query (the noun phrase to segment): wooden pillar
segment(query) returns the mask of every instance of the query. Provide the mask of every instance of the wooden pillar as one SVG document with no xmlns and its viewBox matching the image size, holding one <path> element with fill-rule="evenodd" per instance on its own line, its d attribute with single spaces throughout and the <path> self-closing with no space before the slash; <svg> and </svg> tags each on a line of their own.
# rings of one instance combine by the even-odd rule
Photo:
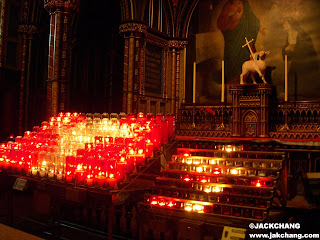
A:
<svg viewBox="0 0 320 240">
<path fill-rule="evenodd" d="M 27 49 L 26 51 L 27 45 L 27 39 L 26 34 L 23 34 L 22 51 L 21 71 L 20 84 L 19 104 L 18 124 L 18 132 L 21 136 L 23 131 L 23 127 L 25 108 L 25 93 L 24 95 L 25 89 L 25 83 L 26 73 Z"/>
<path fill-rule="evenodd" d="M 123 85 L 122 102 L 122 111 L 126 113 L 128 112 L 127 109 L 127 103 L 128 85 L 128 67 L 129 63 L 128 59 L 129 51 L 129 38 L 125 38 L 124 47 L 124 66 L 123 81 Z"/>
<path fill-rule="evenodd" d="M 240 137 L 241 135 L 241 119 L 240 100 L 240 95 L 241 95 L 243 91 L 243 87 L 240 85 L 235 85 L 230 87 L 230 91 L 232 96 L 232 117 L 233 115 L 232 122 L 232 136 L 235 137 Z"/>
<path fill-rule="evenodd" d="M 144 69 L 145 61 L 145 52 L 146 44 L 145 37 L 141 37 L 139 43 L 139 49 L 140 49 L 139 53 L 140 53 L 138 66 L 140 70 L 138 75 L 139 81 L 139 87 L 138 85 L 139 91 L 139 96 L 144 96 L 145 94 L 145 88 L 144 84 L 145 74 L 145 67 Z"/>
<path fill-rule="evenodd" d="M 55 0 L 46 0 L 44 6 L 46 10 L 50 13 L 50 28 L 49 43 L 48 66 L 47 93 L 47 111 L 48 117 L 57 115 L 61 111 L 65 111 L 67 100 L 66 91 L 70 78 L 69 70 L 71 61 L 69 56 L 70 46 L 70 38 L 68 33 L 70 32 L 69 25 L 69 18 L 71 14 L 75 12 L 79 5 L 79 1 Z"/>
<path fill-rule="evenodd" d="M 169 48 L 166 48 L 165 50 L 164 65 L 165 69 L 164 82 L 164 86 L 163 97 L 167 102 L 168 100 L 168 88 L 169 82 L 168 84 L 169 78 L 169 70 L 168 72 L 169 66 Z"/>
<path fill-rule="evenodd" d="M 138 113 L 138 99 L 140 94 L 144 92 L 143 83 L 143 78 L 144 66 L 142 61 L 144 60 L 144 55 L 143 51 L 144 47 L 144 38 L 147 28 L 144 24 L 132 22 L 128 22 L 120 25 L 119 30 L 120 34 L 124 34 L 123 35 L 125 39 L 124 54 L 124 67 L 123 82 L 122 111 L 129 113 Z"/>
<path fill-rule="evenodd" d="M 135 41 L 133 33 L 131 33 L 129 37 L 129 46 L 128 65 L 128 80 L 127 78 L 128 84 L 127 105 L 127 112 L 129 113 L 133 113 L 133 90 L 134 72 L 134 49 L 135 51 L 134 43 Z"/>
<path fill-rule="evenodd" d="M 179 114 L 178 113 L 179 105 L 179 98 L 180 78 L 180 54 L 183 49 L 185 49 L 186 45 L 187 45 L 187 41 L 177 40 L 170 40 L 169 43 L 169 47 L 171 50 L 172 59 L 171 66 L 171 97 L 170 95 L 171 101 L 171 113 L 175 115 Z"/>
<path fill-rule="evenodd" d="M 260 96 L 260 132 L 259 137 L 269 137 L 269 113 L 270 105 L 269 107 L 270 102 L 269 99 L 271 95 L 272 91 L 272 86 L 268 84 L 259 84 L 257 88 L 258 91 Z"/>
<path fill-rule="evenodd" d="M 70 65 L 71 63 L 70 58 L 71 52 L 71 48 L 69 43 L 70 35 L 70 30 L 69 26 L 70 16 L 69 12 L 63 12 L 63 24 L 62 45 L 62 53 L 61 58 L 62 62 L 61 71 L 61 78 L 60 85 L 61 83 L 60 92 L 60 111 L 64 111 L 69 108 L 69 84 L 71 67 Z"/>
<path fill-rule="evenodd" d="M 176 89 L 176 50 L 174 47 L 172 50 L 172 57 L 171 78 L 171 113 L 174 114 L 175 114 L 175 107 L 176 95 L 175 97 Z"/>
<path fill-rule="evenodd" d="M 176 57 L 177 61 L 176 66 L 176 71 L 175 88 L 175 107 L 175 111 L 174 112 L 176 116 L 177 117 L 179 106 L 179 102 L 180 89 L 180 56 L 181 50 L 180 48 L 177 52 L 177 56 Z"/>
</svg>

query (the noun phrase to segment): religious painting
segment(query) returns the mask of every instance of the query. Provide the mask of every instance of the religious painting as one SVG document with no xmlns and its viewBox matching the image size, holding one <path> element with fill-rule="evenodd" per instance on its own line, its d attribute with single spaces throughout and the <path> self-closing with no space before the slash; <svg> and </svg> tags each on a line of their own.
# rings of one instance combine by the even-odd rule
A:
<svg viewBox="0 0 320 240">
<path fill-rule="evenodd" d="M 242 65 L 245 61 L 250 60 L 251 53 L 262 51 L 270 51 L 266 58 L 265 80 L 275 86 L 276 95 L 280 101 L 284 99 L 285 55 L 288 59 L 288 91 L 289 101 L 298 100 L 320 100 L 320 81 L 319 77 L 320 69 L 320 22 L 320 0 L 272 0 L 268 1 L 254 0 L 201 0 L 191 22 L 191 33 L 194 37 L 193 42 L 189 48 L 189 52 L 194 52 L 192 61 L 197 62 L 197 103 L 210 103 L 218 101 L 221 97 L 222 81 L 222 60 L 224 60 L 224 74 L 227 85 L 240 84 L 240 75 L 242 71 Z M 226 92 L 228 103 L 232 100 L 226 87 Z M 246 43 L 245 37 L 249 41 L 253 39 L 249 47 Z M 256 76 L 258 84 L 263 81 Z M 247 83 L 253 83 L 249 77 Z"/>
</svg>

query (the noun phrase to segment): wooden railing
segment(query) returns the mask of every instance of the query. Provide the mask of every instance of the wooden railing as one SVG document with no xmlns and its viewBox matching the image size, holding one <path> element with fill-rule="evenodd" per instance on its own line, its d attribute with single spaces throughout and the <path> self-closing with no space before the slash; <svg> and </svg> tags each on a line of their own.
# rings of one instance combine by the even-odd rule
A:
<svg viewBox="0 0 320 240">
<path fill-rule="evenodd" d="M 276 107 L 271 108 L 270 113 L 269 126 L 271 138 L 311 139 L 320 137 L 320 102 L 302 101 L 298 102 L 290 102 L 286 103 L 282 102 L 272 105 Z M 209 136 L 214 137 L 229 136 L 232 132 L 232 107 L 229 105 L 200 105 L 184 104 L 179 110 L 176 125 L 177 135 L 198 136 Z M 207 131 L 211 131 L 211 133 L 207 133 Z"/>
</svg>

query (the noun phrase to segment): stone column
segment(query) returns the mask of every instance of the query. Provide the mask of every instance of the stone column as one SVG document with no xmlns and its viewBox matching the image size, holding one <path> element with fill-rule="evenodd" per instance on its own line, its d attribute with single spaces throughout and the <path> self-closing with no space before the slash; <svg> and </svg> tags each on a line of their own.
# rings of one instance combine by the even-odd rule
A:
<svg viewBox="0 0 320 240">
<path fill-rule="evenodd" d="M 171 71 L 171 113 L 176 115 L 178 114 L 179 102 L 179 95 L 180 75 L 180 56 L 181 50 L 182 50 L 186 47 L 187 43 L 187 41 L 177 40 L 170 40 L 169 43 L 169 47 L 171 51 L 172 56 Z"/>
<path fill-rule="evenodd" d="M 70 39 L 69 35 L 70 31 L 69 25 L 69 19 L 71 14 L 75 13 L 79 5 L 79 0 L 70 1 L 66 0 L 45 0 L 44 5 L 45 9 L 50 13 L 50 27 L 49 44 L 48 67 L 47 94 L 47 112 L 48 116 L 56 116 L 58 112 L 66 110 L 67 98 L 66 94 L 70 77 L 69 73 L 70 71 Z"/>
<path fill-rule="evenodd" d="M 232 97 L 232 136 L 235 137 L 240 137 L 241 135 L 241 118 L 240 99 L 241 94 L 242 96 L 243 90 L 243 86 L 241 85 L 233 85 L 235 86 L 230 86 L 230 90 Z"/>
<path fill-rule="evenodd" d="M 29 94 L 30 66 L 31 62 L 32 40 L 37 30 L 35 25 L 29 24 L 22 24 L 18 26 L 18 30 L 22 35 L 23 39 L 22 43 L 21 62 L 21 66 L 20 89 L 19 98 L 18 129 L 18 133 L 22 136 L 25 126 L 25 124 L 28 118 L 27 114 L 28 108 L 27 110 L 29 98 L 28 96 Z"/>
<path fill-rule="evenodd" d="M 145 42 L 144 38 L 147 31 L 147 26 L 141 23 L 131 22 L 120 24 L 119 31 L 123 35 L 125 39 L 124 54 L 124 66 L 123 83 L 122 106 L 122 111 L 129 113 L 138 113 L 138 101 L 139 95 L 143 94 L 144 90 L 143 84 L 144 62 L 144 54 Z"/>
</svg>

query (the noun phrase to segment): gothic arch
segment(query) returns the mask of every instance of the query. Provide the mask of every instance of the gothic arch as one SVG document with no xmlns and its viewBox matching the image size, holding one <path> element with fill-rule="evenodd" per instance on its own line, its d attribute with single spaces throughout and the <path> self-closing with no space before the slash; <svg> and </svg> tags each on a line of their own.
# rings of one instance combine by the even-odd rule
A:
<svg viewBox="0 0 320 240">
<path fill-rule="evenodd" d="M 250 110 L 246 111 L 243 115 L 242 120 L 242 122 L 245 122 L 247 117 L 248 117 L 247 122 L 258 122 L 258 116 L 256 112 L 252 110 Z"/>
<path fill-rule="evenodd" d="M 190 22 L 195 9 L 199 1 L 200 0 L 187 0 L 185 4 L 181 14 L 181 16 L 179 20 L 179 27 L 177 33 L 177 37 L 187 38 L 188 36 L 188 31 Z"/>
<path fill-rule="evenodd" d="M 133 12 L 134 9 L 133 6 L 132 0 L 122 0 L 120 1 L 121 9 L 121 21 L 125 21 L 132 20 L 134 19 Z"/>
<path fill-rule="evenodd" d="M 259 120 L 258 116 L 256 112 L 252 110 L 248 110 L 243 114 L 242 121 L 242 135 L 248 137 L 257 137 L 259 131 L 258 130 L 258 124 Z"/>
</svg>

